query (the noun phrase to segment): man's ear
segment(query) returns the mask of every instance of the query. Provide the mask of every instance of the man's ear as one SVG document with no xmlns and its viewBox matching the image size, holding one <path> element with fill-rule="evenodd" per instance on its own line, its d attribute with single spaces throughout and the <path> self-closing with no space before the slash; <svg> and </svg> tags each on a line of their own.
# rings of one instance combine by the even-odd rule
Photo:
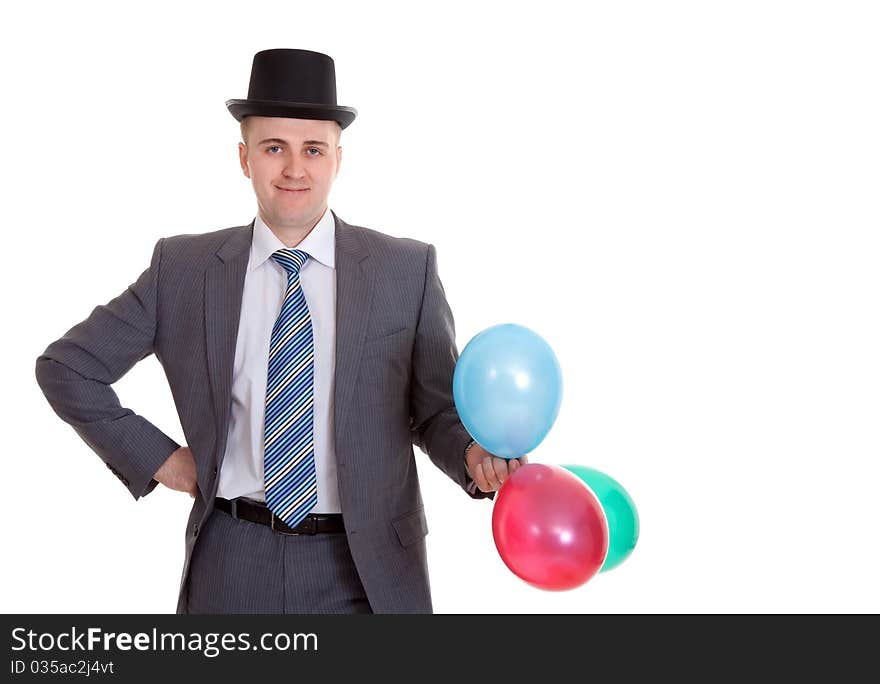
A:
<svg viewBox="0 0 880 684">
<path fill-rule="evenodd" d="M 337 168 L 336 175 L 337 177 L 341 166 L 342 151 L 342 147 L 341 146 L 337 146 L 336 152 L 337 158 Z"/>
<path fill-rule="evenodd" d="M 239 143 L 238 146 L 239 157 L 240 165 L 244 174 L 248 178 L 250 178 L 249 171 L 247 163 L 247 146 L 243 143 Z"/>
</svg>

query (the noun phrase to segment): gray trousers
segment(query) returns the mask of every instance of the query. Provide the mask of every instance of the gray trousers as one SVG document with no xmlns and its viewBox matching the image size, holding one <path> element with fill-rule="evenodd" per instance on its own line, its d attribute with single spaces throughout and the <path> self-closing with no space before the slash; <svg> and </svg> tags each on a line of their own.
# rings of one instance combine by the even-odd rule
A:
<svg viewBox="0 0 880 684">
<path fill-rule="evenodd" d="M 307 614 L 372 613 L 371 609 L 352 558 L 345 533 L 325 533 L 313 535 L 285 535 L 272 531 L 268 526 L 236 518 L 225 512 L 215 509 L 203 527 L 191 559 L 187 608 L 187 614 Z"/>
</svg>

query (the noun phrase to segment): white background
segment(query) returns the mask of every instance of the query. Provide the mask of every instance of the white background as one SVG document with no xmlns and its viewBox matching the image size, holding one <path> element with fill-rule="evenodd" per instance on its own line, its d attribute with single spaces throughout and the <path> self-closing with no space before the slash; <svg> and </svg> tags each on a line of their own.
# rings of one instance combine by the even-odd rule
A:
<svg viewBox="0 0 880 684">
<path fill-rule="evenodd" d="M 627 487 L 641 514 L 641 540 L 626 563 L 574 590 L 552 594 L 524 584 L 504 566 L 491 538 L 491 503 L 471 500 L 416 450 L 429 522 L 428 548 L 435 612 L 875 612 L 880 609 L 877 493 L 880 392 L 878 303 L 880 132 L 878 13 L 873 2 L 764 2 L 444 3 L 431 9 L 419 3 L 160 3 L 20 3 L 5 11 L 2 56 L 4 369 L 3 564 L 0 597 L 3 612 L 174 612 L 190 496 L 160 487 L 137 503 L 84 442 L 53 413 L 34 379 L 34 361 L 48 344 L 126 288 L 146 268 L 157 238 L 247 224 L 257 210 L 251 186 L 237 165 L 239 129 L 223 102 L 246 97 L 252 55 L 263 48 L 296 47 L 327 52 L 336 62 L 339 103 L 358 108 L 358 119 L 342 134 L 343 160 L 329 204 L 345 221 L 436 244 L 439 269 L 455 318 L 459 350 L 479 331 L 503 321 L 526 325 L 545 337 L 560 359 L 565 386 L 560 415 L 546 439 L 530 454 L 532 462 L 578 463 L 604 470 Z M 122 403 L 185 444 L 162 367 L 150 356 L 114 386 Z"/>
</svg>

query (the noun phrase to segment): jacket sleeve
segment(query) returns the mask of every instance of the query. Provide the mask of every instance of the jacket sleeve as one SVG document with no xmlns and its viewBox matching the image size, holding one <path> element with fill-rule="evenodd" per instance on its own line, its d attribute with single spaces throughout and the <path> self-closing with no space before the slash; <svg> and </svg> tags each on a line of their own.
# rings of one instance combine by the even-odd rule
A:
<svg viewBox="0 0 880 684">
<path fill-rule="evenodd" d="M 432 462 L 444 472 L 474 499 L 494 498 L 495 492 L 485 493 L 476 488 L 467 473 L 464 452 L 472 438 L 461 422 L 454 404 L 452 389 L 453 374 L 458 357 L 453 316 L 445 296 L 445 292 L 438 274 L 435 247 L 428 244 L 423 296 L 414 345 L 411 366 L 410 419 L 412 442 L 428 455 Z"/>
<path fill-rule="evenodd" d="M 158 318 L 157 295 L 164 237 L 156 243 L 149 268 L 121 294 L 105 305 L 97 306 L 88 317 L 49 345 L 36 361 L 36 379 L 51 407 L 60 418 L 69 424 L 129 490 L 135 500 L 151 492 L 159 484 L 151 477 L 179 445 L 143 417 L 122 406 L 110 385 L 122 377 L 138 362 L 153 353 Z"/>
</svg>

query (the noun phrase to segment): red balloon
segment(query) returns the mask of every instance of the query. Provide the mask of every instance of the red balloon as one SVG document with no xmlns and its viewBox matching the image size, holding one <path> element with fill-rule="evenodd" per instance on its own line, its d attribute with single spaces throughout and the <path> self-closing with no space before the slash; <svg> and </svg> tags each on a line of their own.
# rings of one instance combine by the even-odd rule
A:
<svg viewBox="0 0 880 684">
<path fill-rule="evenodd" d="M 606 557 L 609 541 L 608 523 L 600 501 L 584 482 L 570 471 L 560 466 L 530 463 L 520 467 L 504 483 L 496 494 L 492 518 L 493 535 L 496 547 L 503 561 L 514 574 L 536 587 L 548 590 L 568 590 L 581 585 L 598 573 Z"/>
</svg>

